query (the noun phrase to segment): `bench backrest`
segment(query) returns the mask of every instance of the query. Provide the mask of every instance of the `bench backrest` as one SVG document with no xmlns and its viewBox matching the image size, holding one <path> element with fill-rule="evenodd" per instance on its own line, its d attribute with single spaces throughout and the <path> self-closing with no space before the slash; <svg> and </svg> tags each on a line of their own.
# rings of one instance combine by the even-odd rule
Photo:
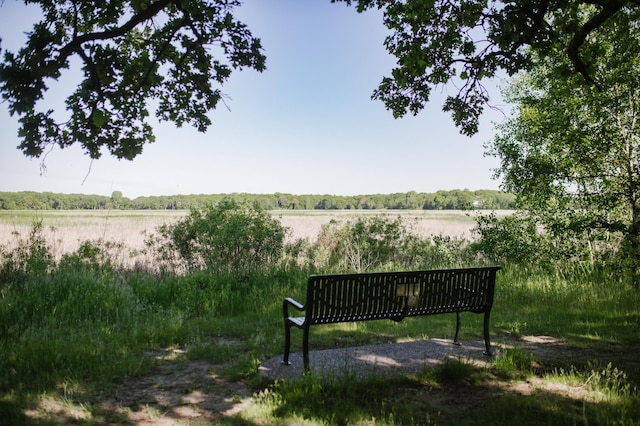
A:
<svg viewBox="0 0 640 426">
<path fill-rule="evenodd" d="M 388 318 L 396 320 L 409 316 L 468 311 L 479 313 L 491 311 L 493 301 L 496 273 L 500 266 L 457 269 L 373 273 L 359 274 L 317 275 L 309 276 L 307 290 L 306 320 L 308 324 L 316 324 L 357 321 Z"/>
</svg>

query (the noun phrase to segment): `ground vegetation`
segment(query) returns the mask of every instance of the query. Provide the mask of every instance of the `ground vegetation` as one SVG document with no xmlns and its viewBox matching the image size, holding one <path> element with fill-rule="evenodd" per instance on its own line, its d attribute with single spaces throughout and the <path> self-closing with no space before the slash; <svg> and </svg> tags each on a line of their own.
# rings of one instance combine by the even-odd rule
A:
<svg viewBox="0 0 640 426">
<path fill-rule="evenodd" d="M 278 263 L 269 258 L 259 270 L 242 263 L 243 271 L 216 268 L 206 262 L 180 269 L 154 268 L 155 262 L 125 268 L 113 254 L 114 242 L 87 240 L 78 249 L 59 258 L 37 222 L 26 235 L 15 235 L 15 243 L 0 248 L 0 418 L 10 424 L 129 423 L 194 424 L 417 424 L 541 424 L 637 424 L 640 420 L 640 367 L 637 362 L 640 293 L 624 279 L 616 265 L 601 259 L 597 266 L 548 259 L 545 251 L 519 259 L 516 246 L 497 246 L 502 239 L 534 239 L 539 234 L 521 230 L 516 224 L 494 229 L 483 225 L 478 246 L 433 235 L 423 238 L 420 246 L 423 256 L 398 256 L 418 240 L 409 224 L 390 216 L 370 217 L 326 228 L 327 237 L 304 243 L 286 242 Z M 415 376 L 309 376 L 276 382 L 266 381 L 258 372 L 261 361 L 282 354 L 282 299 L 291 295 L 303 301 L 306 277 L 311 273 L 356 270 L 439 268 L 491 264 L 499 260 L 503 268 L 498 277 L 491 333 L 495 345 L 506 349 L 482 367 L 455 358 Z M 451 335 L 452 317 L 436 316 L 402 321 L 327 326 L 313 336 L 314 348 L 323 349 Z M 183 234 L 202 229 L 204 219 L 213 230 L 240 216 L 245 232 L 266 227 L 279 232 L 277 224 L 266 220 L 253 206 L 224 203 L 213 210 L 194 211 L 179 224 L 180 232 L 160 235 L 176 239 L 175 256 L 181 256 L 181 243 L 217 245 L 216 240 L 183 240 Z M 463 334 L 481 339 L 481 319 L 471 315 L 463 321 Z M 359 250 L 361 262 L 337 262 L 333 259 L 348 259 Z M 221 233 L 233 248 L 236 244 L 234 233 Z M 500 248 L 498 257 L 491 257 L 494 247 Z"/>
</svg>

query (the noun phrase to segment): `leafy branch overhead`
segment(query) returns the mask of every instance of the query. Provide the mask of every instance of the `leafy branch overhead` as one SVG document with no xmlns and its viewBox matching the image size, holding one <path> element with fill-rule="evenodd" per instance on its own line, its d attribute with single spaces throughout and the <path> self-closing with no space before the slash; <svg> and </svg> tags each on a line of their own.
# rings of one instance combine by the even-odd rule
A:
<svg viewBox="0 0 640 426">
<path fill-rule="evenodd" d="M 565 57 L 575 73 L 581 74 L 586 83 L 598 86 L 599 77 L 591 67 L 600 60 L 598 35 L 601 28 L 615 16 L 618 24 L 637 29 L 640 2 L 636 0 L 588 0 L 578 1 L 522 0 L 500 1 L 472 0 L 455 1 L 443 0 L 331 0 L 356 3 L 359 11 L 378 8 L 384 12 L 384 23 L 391 32 L 385 43 L 387 50 L 399 60 L 389 76 L 383 79 L 372 97 L 383 101 L 397 118 L 409 112 L 416 114 L 424 108 L 434 87 L 448 83 L 455 84 L 458 92 L 445 100 L 443 110 L 451 112 L 454 122 L 465 135 L 477 134 L 479 117 L 489 101 L 489 95 L 482 80 L 505 74 L 511 76 L 522 70 L 528 70 L 532 64 L 533 52 L 541 57 L 560 55 Z"/>
<path fill-rule="evenodd" d="M 155 140 L 149 120 L 151 106 L 160 120 L 174 122 L 178 127 L 187 123 L 204 132 L 212 122 L 207 115 L 223 97 L 220 88 L 234 69 L 249 67 L 263 72 L 266 59 L 262 52 L 260 40 L 254 37 L 246 26 L 234 18 L 232 11 L 241 2 L 233 0 L 121 0 L 106 2 L 79 0 L 37 0 L 43 15 L 42 21 L 35 24 L 24 47 L 16 53 L 5 50 L 0 65 L 0 92 L 9 105 L 9 113 L 19 116 L 21 143 L 19 147 L 27 156 L 40 157 L 48 146 L 65 147 L 79 141 L 91 158 L 99 158 L 105 149 L 117 158 L 132 159 L 142 152 L 144 144 Z M 51 82 L 62 77 L 64 71 L 73 76 L 72 69 L 80 71 L 81 79 L 66 99 L 67 115 L 49 108 L 45 95 Z"/>
<path fill-rule="evenodd" d="M 248 67 L 261 71 L 266 68 L 260 42 L 245 25 L 234 18 L 233 9 L 241 4 L 239 0 L 117 0 L 106 2 L 83 0 L 24 0 L 40 7 L 44 18 L 33 27 L 24 46 L 16 53 L 5 50 L 0 61 L 0 93 L 9 106 L 9 112 L 19 117 L 20 148 L 27 156 L 38 157 L 50 146 L 65 147 L 78 142 L 92 158 L 98 158 L 106 151 L 119 158 L 132 159 L 142 152 L 144 144 L 154 141 L 149 108 L 158 119 L 181 125 L 187 123 L 204 132 L 211 123 L 207 115 L 222 99 L 221 87 L 234 69 Z M 374 92 L 373 98 L 383 101 L 396 117 L 421 112 L 435 87 L 448 84 L 456 86 L 456 92 L 447 98 L 443 105 L 463 134 L 472 135 L 478 131 L 479 117 L 489 101 L 489 94 L 484 84 L 487 79 L 531 69 L 535 58 L 555 57 L 562 70 L 582 75 L 583 82 L 604 90 L 597 70 L 606 69 L 599 39 L 602 29 L 613 24 L 637 31 L 640 0 L 514 0 L 500 1 L 472 0 L 330 0 L 356 4 L 359 12 L 378 7 L 384 12 L 384 23 L 391 31 L 385 42 L 387 50 L 397 58 L 397 65 Z M 66 99 L 66 112 L 51 109 L 49 85 L 61 78 L 78 78 L 78 83 Z M 624 56 L 628 46 L 620 46 L 620 55 Z"/>
</svg>

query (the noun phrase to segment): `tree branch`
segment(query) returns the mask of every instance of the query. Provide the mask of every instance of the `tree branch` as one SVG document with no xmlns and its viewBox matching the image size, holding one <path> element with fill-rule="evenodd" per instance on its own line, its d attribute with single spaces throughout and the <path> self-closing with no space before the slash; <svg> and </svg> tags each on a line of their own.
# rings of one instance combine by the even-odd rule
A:
<svg viewBox="0 0 640 426">
<path fill-rule="evenodd" d="M 74 52 L 77 52 L 80 47 L 85 43 L 90 41 L 110 39 L 123 35 L 130 31 L 141 23 L 152 18 L 175 0 L 159 0 L 154 3 L 150 4 L 148 8 L 131 17 L 129 21 L 118 27 L 100 32 L 90 33 L 83 34 L 74 38 L 59 50 L 58 61 L 62 63 Z"/>
<path fill-rule="evenodd" d="M 162 47 L 158 52 L 154 60 L 154 65 L 162 61 L 165 53 L 173 40 L 178 31 L 180 31 L 186 24 L 186 17 L 183 17 L 180 23 L 178 23 L 172 31 L 170 31 Z M 153 66 L 150 66 L 146 71 L 142 79 L 138 83 L 136 90 L 137 91 L 145 85 L 148 81 L 150 77 L 153 72 Z"/>
<path fill-rule="evenodd" d="M 587 65 L 580 56 L 579 50 L 586 40 L 587 36 L 592 32 L 601 26 L 604 22 L 610 18 L 623 7 L 623 3 L 618 0 L 611 0 L 603 4 L 602 10 L 585 23 L 574 35 L 567 48 L 567 53 L 576 70 L 589 82 L 593 84 L 600 90 L 602 90 L 601 86 L 590 76 L 587 69 Z"/>
</svg>

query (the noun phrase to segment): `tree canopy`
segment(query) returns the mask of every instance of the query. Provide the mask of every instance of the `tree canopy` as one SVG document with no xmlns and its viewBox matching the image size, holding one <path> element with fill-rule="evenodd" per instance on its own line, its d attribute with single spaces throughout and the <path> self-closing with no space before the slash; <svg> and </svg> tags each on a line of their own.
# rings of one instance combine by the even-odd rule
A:
<svg viewBox="0 0 640 426">
<path fill-rule="evenodd" d="M 495 190 L 480 190 L 472 191 L 465 189 L 447 191 L 441 190 L 434 193 L 419 193 L 412 191 L 404 193 L 343 196 L 323 194 L 304 194 L 300 195 L 280 193 L 270 194 L 249 194 L 245 193 L 225 194 L 177 195 L 146 196 L 129 199 L 119 191 L 113 191 L 111 197 L 99 195 L 23 192 L 0 192 L 0 210 L 45 210 L 104 209 L 166 210 L 202 208 L 212 204 L 216 204 L 225 199 L 230 199 L 240 204 L 256 205 L 267 210 L 385 210 L 442 210 L 465 209 L 513 209 L 515 195 Z"/>
<path fill-rule="evenodd" d="M 513 116 L 498 128 L 498 134 L 491 144 L 492 153 L 502 159 L 499 173 L 504 179 L 505 188 L 517 194 L 519 205 L 539 218 L 548 231 L 564 237 L 576 237 L 595 244 L 598 240 L 612 242 L 619 235 L 635 273 L 640 272 L 640 89 L 640 32 L 615 18 L 601 28 L 598 53 L 604 61 L 591 69 L 603 90 L 582 84 L 580 76 L 567 74 L 568 61 L 556 56 L 536 58 L 536 66 L 513 81 L 506 92 L 506 99 L 515 105 Z"/>
<path fill-rule="evenodd" d="M 104 2 L 85 0 L 24 0 L 38 5 L 42 11 L 42 20 L 35 24 L 24 47 L 16 53 L 5 50 L 0 65 L 0 93 L 9 106 L 10 115 L 19 115 L 20 148 L 26 156 L 37 157 L 50 145 L 65 147 L 77 142 L 82 145 L 91 158 L 99 158 L 105 150 L 117 158 L 132 159 L 142 152 L 144 144 L 155 140 L 149 120 L 151 107 L 160 120 L 173 122 L 178 126 L 188 123 L 204 132 L 211 123 L 207 115 L 224 98 L 220 88 L 235 68 L 250 67 L 262 72 L 266 68 L 260 42 L 243 23 L 234 18 L 233 9 L 241 4 L 239 0 L 119 0 Z M 44 101 L 50 84 L 72 69 L 79 69 L 81 76 L 75 89 L 65 100 L 67 114 L 47 108 Z"/>
<path fill-rule="evenodd" d="M 397 118 L 409 113 L 418 114 L 429 100 L 432 89 L 440 85 L 453 84 L 458 92 L 448 96 L 442 110 L 451 112 L 454 121 L 463 134 L 472 135 L 478 131 L 479 117 L 490 100 L 488 91 L 482 82 L 496 76 L 507 75 L 512 76 L 521 71 L 530 69 L 537 57 L 562 54 L 572 64 L 572 71 L 582 76 L 583 82 L 599 87 L 600 77 L 593 66 L 605 59 L 600 54 L 600 36 L 604 25 L 614 19 L 620 26 L 637 31 L 640 3 L 636 0 L 586 0 L 580 1 L 518 0 L 504 1 L 468 0 L 460 1 L 438 0 L 331 0 L 356 3 L 359 11 L 375 8 L 384 10 L 384 22 L 391 32 L 385 42 L 387 50 L 397 58 L 397 65 L 391 72 L 391 76 L 383 78 L 372 98 L 382 100 Z"/>
<path fill-rule="evenodd" d="M 20 148 L 26 156 L 39 157 L 50 146 L 65 147 L 78 142 L 92 158 L 98 158 L 106 151 L 118 158 L 134 159 L 154 136 L 149 120 L 152 111 L 157 118 L 178 125 L 189 124 L 204 132 L 212 122 L 206 114 L 223 100 L 222 86 L 233 70 L 248 67 L 263 72 L 266 60 L 259 41 L 243 23 L 234 18 L 234 9 L 241 4 L 239 0 L 117 0 L 106 2 L 87 0 L 24 0 L 41 7 L 43 18 L 33 26 L 25 45 L 17 52 L 4 51 L 0 64 L 0 96 L 8 102 L 10 114 L 19 116 Z M 536 57 L 563 54 L 584 82 L 601 87 L 597 64 L 604 59 L 600 53 L 600 34 L 605 24 L 614 20 L 629 30 L 638 30 L 639 0 L 516 0 L 497 2 L 470 0 L 455 2 L 444 0 L 331 0 L 357 4 L 359 12 L 378 7 L 384 11 L 384 23 L 391 32 L 385 42 L 387 50 L 397 58 L 397 65 L 373 93 L 373 98 L 383 101 L 396 117 L 420 112 L 429 100 L 433 88 L 442 85 L 454 85 L 458 92 L 447 97 L 442 109 L 449 111 L 463 134 L 472 135 L 478 131 L 479 117 L 490 100 L 485 81 L 494 77 L 530 69 Z M 55 111 L 47 107 L 46 98 L 50 84 L 77 69 L 81 75 L 74 91 L 65 98 L 66 111 Z"/>
</svg>

